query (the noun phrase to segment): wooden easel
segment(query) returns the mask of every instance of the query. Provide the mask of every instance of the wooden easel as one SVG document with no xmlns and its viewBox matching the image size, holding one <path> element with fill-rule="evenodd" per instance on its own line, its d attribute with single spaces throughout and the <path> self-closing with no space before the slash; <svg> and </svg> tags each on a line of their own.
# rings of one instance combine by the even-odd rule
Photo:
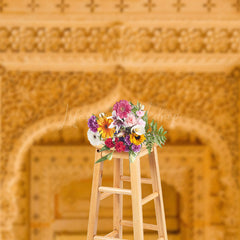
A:
<svg viewBox="0 0 240 240">
<path fill-rule="evenodd" d="M 128 153 L 124 152 L 123 153 L 113 152 L 114 169 L 114 174 L 113 187 L 106 187 L 102 186 L 103 162 L 94 164 L 91 198 L 89 216 L 87 240 L 106 240 L 111 239 L 115 240 L 122 239 L 122 227 L 124 226 L 133 227 L 134 235 L 134 240 L 144 240 L 144 228 L 158 232 L 158 240 L 168 240 L 166 228 L 165 217 L 161 185 L 160 174 L 158 162 L 157 149 L 155 145 L 149 157 L 149 161 L 151 174 L 151 178 L 141 178 L 140 167 L 140 158 L 148 154 L 147 149 L 142 149 L 138 156 L 133 163 L 130 163 L 130 176 L 123 176 L 123 159 L 128 159 Z M 104 199 L 113 194 L 113 231 L 104 236 L 98 236 L 97 233 L 98 216 L 100 201 Z M 143 223 L 142 205 L 154 199 L 156 219 L 157 225 Z M 123 204 L 123 194 L 132 196 L 132 209 L 133 221 L 123 220 L 122 212 Z M 152 184 L 153 193 L 142 199 L 141 183 L 148 184 Z M 123 181 L 131 181 L 131 189 L 123 189 Z M 95 161 L 102 157 L 102 153 L 98 153 L 96 149 Z"/>
</svg>

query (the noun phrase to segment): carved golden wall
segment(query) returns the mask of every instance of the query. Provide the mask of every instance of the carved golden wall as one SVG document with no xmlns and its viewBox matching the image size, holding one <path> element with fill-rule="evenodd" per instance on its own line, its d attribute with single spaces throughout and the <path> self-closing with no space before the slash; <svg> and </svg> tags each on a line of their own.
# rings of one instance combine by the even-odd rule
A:
<svg viewBox="0 0 240 240">
<path fill-rule="evenodd" d="M 151 117 L 156 118 L 171 131 L 181 130 L 179 141 L 187 134 L 191 140 L 195 135 L 201 142 L 194 145 L 204 145 L 211 153 L 206 161 L 209 166 L 209 172 L 203 177 L 204 181 L 209 178 L 209 192 L 203 199 L 208 202 L 204 205 L 209 210 L 204 217 L 204 229 L 194 228 L 193 232 L 186 235 L 190 239 L 203 239 L 202 234 L 208 239 L 239 239 L 240 210 L 239 203 L 240 198 L 239 177 L 240 166 L 239 139 L 239 104 L 240 70 L 238 66 L 240 49 L 240 1 L 206 0 L 197 1 L 187 0 L 160 1 L 148 0 L 91 1 L 57 0 L 52 1 L 40 0 L 19 1 L 2 0 L 0 4 L 0 55 L 1 103 L 1 160 L 0 164 L 1 174 L 1 223 L 0 230 L 2 239 L 32 240 L 28 205 L 31 200 L 29 194 L 29 153 L 32 146 L 38 139 L 55 130 L 56 135 L 63 125 L 73 125 L 81 119 L 85 121 L 92 112 L 107 111 L 114 102 L 121 98 L 141 101 L 149 108 Z M 178 190 L 178 185 L 172 181 L 168 183 L 185 197 L 184 190 Z M 81 142 L 85 137 L 71 134 L 70 138 Z M 186 180 L 186 184 L 194 183 L 183 174 L 177 179 Z M 179 170 L 177 157 L 174 164 L 169 166 Z M 164 180 L 171 179 L 169 173 L 163 174 Z M 189 212 L 193 219 L 197 212 Z M 195 195 L 199 188 L 193 185 Z M 190 169 L 196 169 L 194 164 Z"/>
</svg>

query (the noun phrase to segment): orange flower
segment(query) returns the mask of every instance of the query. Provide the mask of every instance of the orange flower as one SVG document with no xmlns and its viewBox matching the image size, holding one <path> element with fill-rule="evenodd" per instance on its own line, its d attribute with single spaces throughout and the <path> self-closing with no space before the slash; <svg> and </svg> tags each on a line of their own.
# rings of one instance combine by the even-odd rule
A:
<svg viewBox="0 0 240 240">
<path fill-rule="evenodd" d="M 112 138 L 114 134 L 115 130 L 115 128 L 109 128 L 110 124 L 114 121 L 112 119 L 108 119 L 104 116 L 100 118 L 97 120 L 98 126 L 99 124 L 98 130 L 101 135 L 102 138 Z"/>
</svg>

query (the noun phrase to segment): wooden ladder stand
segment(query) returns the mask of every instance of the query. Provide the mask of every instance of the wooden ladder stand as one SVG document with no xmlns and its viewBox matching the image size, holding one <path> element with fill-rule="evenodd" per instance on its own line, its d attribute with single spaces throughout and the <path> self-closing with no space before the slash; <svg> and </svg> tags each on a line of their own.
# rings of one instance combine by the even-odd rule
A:
<svg viewBox="0 0 240 240">
<path fill-rule="evenodd" d="M 94 164 L 91 198 L 89 216 L 87 240 L 109 240 L 107 239 L 117 240 L 122 239 L 122 226 L 133 227 L 134 235 L 134 240 L 144 240 L 144 228 L 158 232 L 158 240 L 168 240 L 166 228 L 165 217 L 161 185 L 160 174 L 158 162 L 157 149 L 155 145 L 149 157 L 149 161 L 151 174 L 151 178 L 141 178 L 140 167 L 140 158 L 148 154 L 147 148 L 142 149 L 133 163 L 130 163 L 130 176 L 123 176 L 123 159 L 128 159 L 128 153 L 126 152 L 121 153 L 113 152 L 114 168 L 113 187 L 106 187 L 102 186 L 103 162 Z M 113 194 L 113 231 L 104 236 L 98 236 L 97 233 L 98 216 L 100 201 L 106 198 Z M 143 223 L 143 219 L 142 206 L 154 199 L 155 211 L 157 225 Z M 123 200 L 123 194 L 132 196 L 132 209 L 133 221 L 123 220 L 122 216 Z M 142 199 L 141 183 L 146 184 L 152 184 L 153 193 Z M 123 181 L 131 182 L 131 189 L 123 189 Z M 95 161 L 102 157 L 102 153 L 96 150 L 95 157 Z"/>
</svg>

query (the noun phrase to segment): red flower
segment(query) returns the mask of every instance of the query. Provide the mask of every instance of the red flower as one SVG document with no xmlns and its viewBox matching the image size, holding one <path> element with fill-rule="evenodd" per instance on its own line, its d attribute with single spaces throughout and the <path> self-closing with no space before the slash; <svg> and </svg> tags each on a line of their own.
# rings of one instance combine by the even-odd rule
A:
<svg viewBox="0 0 240 240">
<path fill-rule="evenodd" d="M 109 138 L 105 140 L 105 145 L 109 148 L 115 147 L 114 146 L 114 142 L 113 144 L 112 138 Z"/>
<path fill-rule="evenodd" d="M 121 141 L 117 142 L 116 141 L 115 148 L 118 153 L 119 152 L 123 152 L 125 150 L 125 146 L 123 142 Z"/>
</svg>

